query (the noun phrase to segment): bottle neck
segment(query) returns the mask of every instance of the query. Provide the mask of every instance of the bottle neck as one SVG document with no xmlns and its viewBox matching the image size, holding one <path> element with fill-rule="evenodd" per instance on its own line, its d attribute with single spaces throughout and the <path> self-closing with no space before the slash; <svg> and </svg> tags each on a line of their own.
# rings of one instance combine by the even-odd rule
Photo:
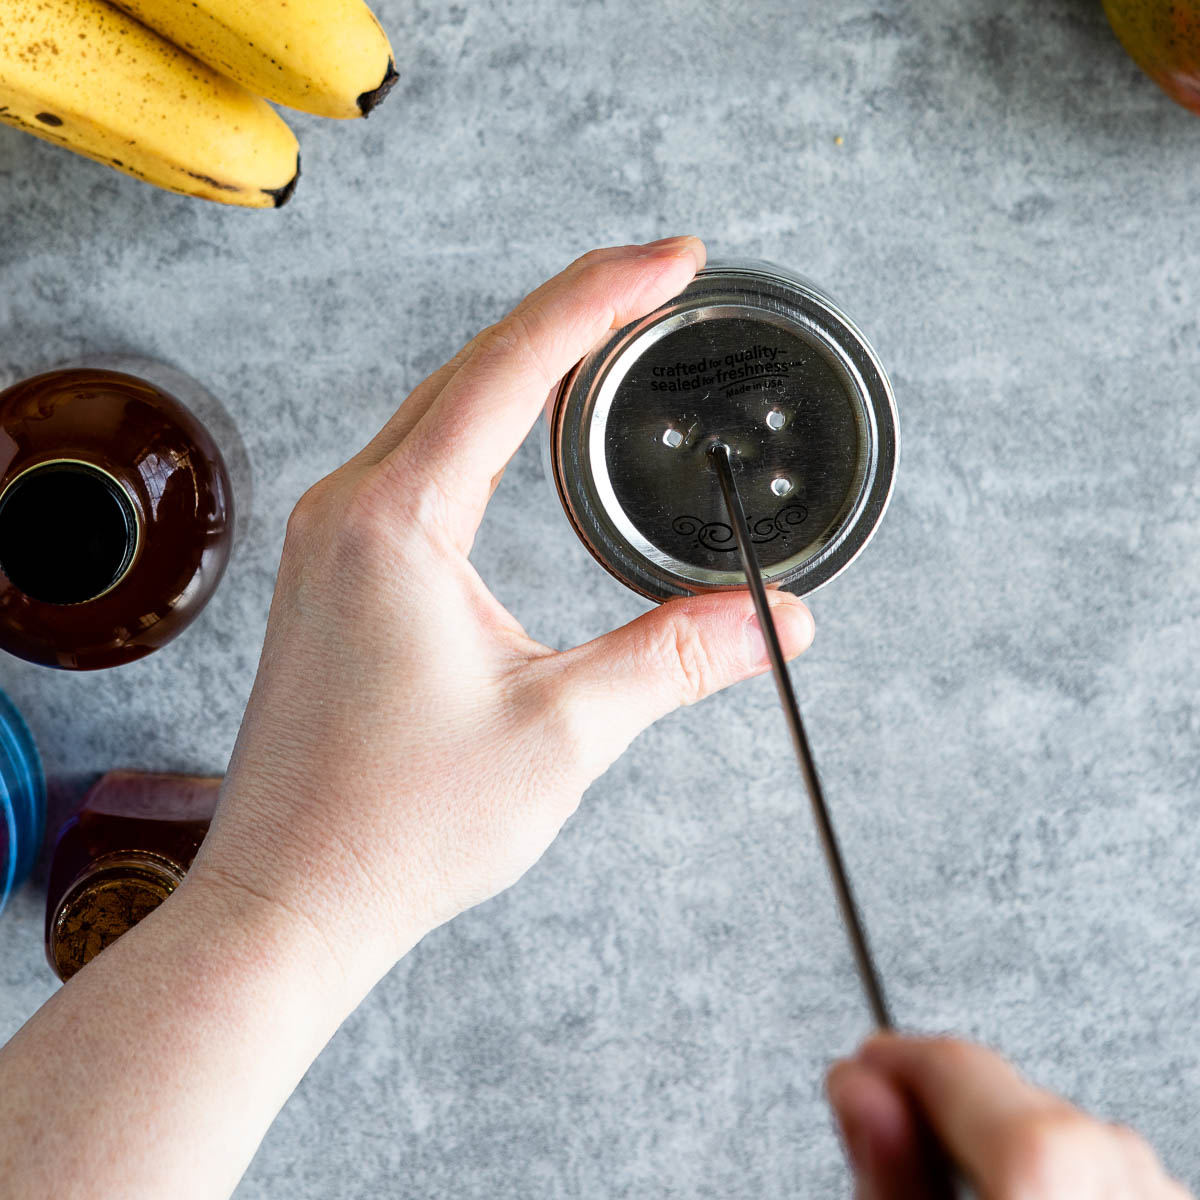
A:
<svg viewBox="0 0 1200 1200">
<path fill-rule="evenodd" d="M 65 892 L 51 920 L 47 951 L 51 967 L 64 982 L 161 904 L 184 879 L 184 870 L 179 864 L 156 854 L 140 851 L 125 851 L 98 857 Z"/>
</svg>

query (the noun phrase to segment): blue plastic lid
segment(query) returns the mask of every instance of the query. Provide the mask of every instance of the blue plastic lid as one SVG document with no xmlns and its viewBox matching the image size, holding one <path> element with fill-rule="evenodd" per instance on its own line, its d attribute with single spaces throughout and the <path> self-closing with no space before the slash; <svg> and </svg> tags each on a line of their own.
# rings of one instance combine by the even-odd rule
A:
<svg viewBox="0 0 1200 1200">
<path fill-rule="evenodd" d="M 45 817 L 45 784 L 39 756 L 28 727 L 7 696 L 0 692 L 0 912 L 4 908 L 11 891 L 29 875 L 42 843 Z"/>
</svg>

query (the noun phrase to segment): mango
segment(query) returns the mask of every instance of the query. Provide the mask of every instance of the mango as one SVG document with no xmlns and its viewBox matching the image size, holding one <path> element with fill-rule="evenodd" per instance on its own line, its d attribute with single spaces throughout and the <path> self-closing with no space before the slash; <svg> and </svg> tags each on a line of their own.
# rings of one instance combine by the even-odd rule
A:
<svg viewBox="0 0 1200 1200">
<path fill-rule="evenodd" d="M 1102 0 L 1111 25 L 1127 51 L 1143 70 L 1175 101 L 1200 115 L 1200 0 Z"/>
</svg>

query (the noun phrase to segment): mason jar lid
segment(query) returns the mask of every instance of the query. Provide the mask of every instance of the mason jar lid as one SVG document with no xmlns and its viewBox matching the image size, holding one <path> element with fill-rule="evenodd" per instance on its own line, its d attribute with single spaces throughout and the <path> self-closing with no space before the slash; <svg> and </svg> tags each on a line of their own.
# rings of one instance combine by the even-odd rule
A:
<svg viewBox="0 0 1200 1200">
<path fill-rule="evenodd" d="M 701 271 L 683 292 L 651 314 L 617 331 L 564 378 L 550 412 L 550 457 L 556 485 L 568 516 L 591 553 L 622 582 L 655 600 L 745 586 L 735 540 L 709 458 L 717 442 L 728 445 L 766 583 L 804 595 L 827 583 L 860 553 L 879 523 L 891 495 L 898 454 L 898 424 L 893 393 L 883 368 L 865 337 L 824 291 L 803 278 L 766 262 L 715 262 Z"/>
<path fill-rule="evenodd" d="M 19 712 L 4 693 L 0 691 L 0 911 L 2 911 L 12 890 L 28 876 L 41 846 L 45 819 L 45 786 L 39 757 L 30 732 Z"/>
</svg>

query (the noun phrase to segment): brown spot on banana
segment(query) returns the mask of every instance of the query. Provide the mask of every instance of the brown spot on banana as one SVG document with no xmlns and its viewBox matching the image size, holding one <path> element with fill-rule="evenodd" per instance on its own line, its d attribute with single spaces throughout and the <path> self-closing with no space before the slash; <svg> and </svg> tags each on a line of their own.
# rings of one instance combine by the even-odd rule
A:
<svg viewBox="0 0 1200 1200">
<path fill-rule="evenodd" d="M 243 190 L 236 185 L 224 183 L 206 174 L 190 171 L 185 171 L 188 176 L 219 190 L 234 192 Z"/>
<path fill-rule="evenodd" d="M 54 114 L 47 112 L 40 112 L 36 114 L 36 119 L 50 126 L 57 127 L 63 125 L 62 119 Z"/>
</svg>

